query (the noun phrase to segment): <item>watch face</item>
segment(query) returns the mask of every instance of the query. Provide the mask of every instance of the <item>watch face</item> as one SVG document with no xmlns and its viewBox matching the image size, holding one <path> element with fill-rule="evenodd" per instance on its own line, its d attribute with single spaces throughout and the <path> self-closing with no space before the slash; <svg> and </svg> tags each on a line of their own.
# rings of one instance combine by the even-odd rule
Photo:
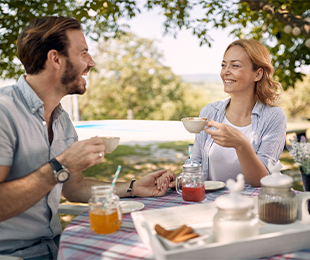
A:
<svg viewBox="0 0 310 260">
<path fill-rule="evenodd" d="M 63 182 L 67 180 L 69 176 L 68 172 L 65 170 L 61 170 L 58 174 L 58 180 L 59 182 Z"/>
</svg>

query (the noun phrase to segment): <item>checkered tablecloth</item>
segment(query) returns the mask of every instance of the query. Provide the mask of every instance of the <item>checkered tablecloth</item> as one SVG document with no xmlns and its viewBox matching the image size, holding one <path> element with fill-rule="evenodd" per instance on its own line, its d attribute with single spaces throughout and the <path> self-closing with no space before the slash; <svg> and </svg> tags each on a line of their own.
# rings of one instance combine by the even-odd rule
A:
<svg viewBox="0 0 310 260">
<path fill-rule="evenodd" d="M 90 228 L 88 212 L 84 212 L 69 223 L 63 232 L 61 237 L 58 258 L 58 260 L 73 259 L 89 260 L 92 259 L 122 259 L 126 260 L 141 259 L 154 259 L 152 252 L 146 247 L 137 234 L 135 227 L 130 214 L 124 214 L 123 219 L 123 223 L 118 231 L 108 235 L 99 235 L 93 232 Z M 179 194 L 174 190 L 169 190 L 166 195 L 162 197 L 140 198 L 133 198 L 131 199 L 144 203 L 145 207 L 143 210 L 157 209 L 161 208 L 174 207 L 183 205 L 194 204 L 193 202 L 185 202 Z M 271 256 L 267 258 L 260 258 L 263 259 L 279 260 L 286 259 L 310 259 L 310 249 L 290 253 L 282 255 Z M 228 192 L 227 188 L 222 189 L 214 192 L 206 192 L 206 197 L 203 203 L 208 203 L 213 201 L 218 197 Z M 249 185 L 246 185 L 242 194 L 250 196 L 257 196 L 262 188 L 253 188 Z"/>
</svg>

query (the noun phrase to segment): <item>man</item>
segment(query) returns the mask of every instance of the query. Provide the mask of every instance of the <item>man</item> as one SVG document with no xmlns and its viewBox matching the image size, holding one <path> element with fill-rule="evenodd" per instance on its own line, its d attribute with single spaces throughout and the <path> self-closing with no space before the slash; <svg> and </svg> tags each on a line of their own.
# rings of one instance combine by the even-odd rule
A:
<svg viewBox="0 0 310 260">
<path fill-rule="evenodd" d="M 95 180 L 84 179 L 81 172 L 91 166 L 102 162 L 104 155 L 105 147 L 100 138 L 96 137 L 78 142 L 76 132 L 67 114 L 60 105 L 60 100 L 67 94 L 83 94 L 86 90 L 86 82 L 84 77 L 95 64 L 88 52 L 88 48 L 79 22 L 73 18 L 57 17 L 44 17 L 33 20 L 20 34 L 17 43 L 18 55 L 25 68 L 27 75 L 21 76 L 16 84 L 0 90 L 0 227 L 0 255 L 8 255 L 17 256 L 27 259 L 48 259 L 57 257 L 58 243 L 61 231 L 57 210 L 61 193 L 71 202 L 88 202 L 90 196 L 90 187 L 103 183 Z M 137 181 L 129 183 L 117 183 L 116 188 L 117 194 L 122 197 L 137 196 L 161 196 L 165 194 L 169 185 L 174 186 L 170 181 L 176 178 L 171 171 L 159 171 L 148 175 Z"/>
</svg>

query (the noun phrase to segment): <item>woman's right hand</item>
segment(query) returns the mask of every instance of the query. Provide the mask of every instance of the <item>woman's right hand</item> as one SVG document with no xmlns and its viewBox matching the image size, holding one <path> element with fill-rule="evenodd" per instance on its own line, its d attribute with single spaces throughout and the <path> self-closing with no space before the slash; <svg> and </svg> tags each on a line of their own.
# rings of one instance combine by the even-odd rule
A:
<svg viewBox="0 0 310 260">
<path fill-rule="evenodd" d="M 225 124 L 219 123 L 211 119 L 207 124 L 208 128 L 207 127 L 204 131 L 208 134 L 212 136 L 210 137 L 213 138 L 215 143 L 223 147 L 232 147 L 236 149 L 243 146 L 244 142 L 249 142 L 246 136 L 237 129 L 231 126 Z M 213 127 L 217 129 L 209 129 Z"/>
</svg>

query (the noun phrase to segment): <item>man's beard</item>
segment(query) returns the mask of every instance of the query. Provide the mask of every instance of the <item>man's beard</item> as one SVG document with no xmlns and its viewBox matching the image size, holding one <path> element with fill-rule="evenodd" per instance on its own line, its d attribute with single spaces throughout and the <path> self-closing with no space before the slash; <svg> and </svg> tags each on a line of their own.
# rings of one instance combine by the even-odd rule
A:
<svg viewBox="0 0 310 260">
<path fill-rule="evenodd" d="M 66 62 L 66 68 L 64 73 L 62 77 L 61 78 L 61 83 L 65 86 L 67 94 L 84 94 L 86 90 L 85 87 L 85 85 L 83 89 L 81 89 L 79 84 L 78 81 L 80 75 L 78 71 L 74 68 L 74 66 L 67 57 Z"/>
</svg>

